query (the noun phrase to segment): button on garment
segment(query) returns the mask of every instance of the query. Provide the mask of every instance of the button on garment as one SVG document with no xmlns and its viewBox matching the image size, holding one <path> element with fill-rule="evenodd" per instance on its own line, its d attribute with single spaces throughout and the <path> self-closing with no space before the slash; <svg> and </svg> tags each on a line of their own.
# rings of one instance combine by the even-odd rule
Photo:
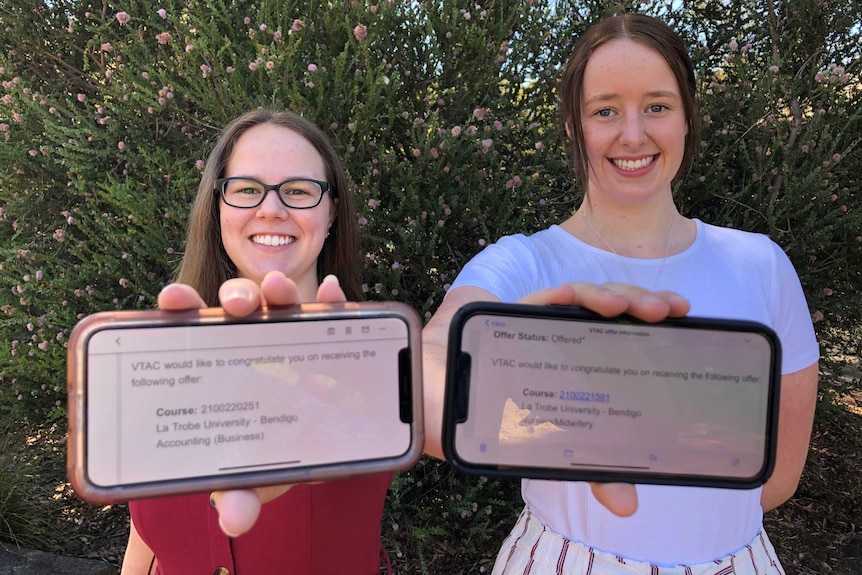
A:
<svg viewBox="0 0 862 575">
<path fill-rule="evenodd" d="M 223 567 L 219 567 L 214 571 L 213 575 L 230 575 L 230 572 L 228 568 L 221 566 Z"/>
</svg>

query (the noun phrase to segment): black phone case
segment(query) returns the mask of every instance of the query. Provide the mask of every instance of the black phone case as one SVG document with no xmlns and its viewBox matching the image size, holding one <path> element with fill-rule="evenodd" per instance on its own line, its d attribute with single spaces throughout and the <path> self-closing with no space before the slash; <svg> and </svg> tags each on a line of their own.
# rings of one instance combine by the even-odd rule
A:
<svg viewBox="0 0 862 575">
<path fill-rule="evenodd" d="M 653 324 L 626 315 L 610 318 L 604 317 L 583 308 L 570 306 L 539 306 L 493 302 L 472 302 L 462 307 L 455 313 L 451 322 L 448 341 L 442 443 L 445 458 L 457 469 L 466 473 L 487 476 L 573 481 L 614 482 L 740 489 L 749 489 L 761 486 L 770 476 L 774 470 L 777 441 L 781 370 L 781 352 L 780 341 L 774 331 L 766 325 L 751 321 L 694 317 L 672 318 Z M 520 467 L 478 464 L 466 460 L 457 453 L 455 446 L 457 425 L 467 420 L 470 393 L 471 357 L 462 350 L 462 334 L 466 321 L 473 316 L 487 314 L 501 316 L 541 318 L 573 321 L 586 320 L 616 325 L 657 325 L 677 327 L 681 329 L 703 329 L 760 333 L 771 343 L 772 351 L 765 434 L 764 460 L 759 473 L 749 478 L 724 477 L 708 475 L 688 475 L 653 472 L 568 469 L 524 466 Z"/>
</svg>

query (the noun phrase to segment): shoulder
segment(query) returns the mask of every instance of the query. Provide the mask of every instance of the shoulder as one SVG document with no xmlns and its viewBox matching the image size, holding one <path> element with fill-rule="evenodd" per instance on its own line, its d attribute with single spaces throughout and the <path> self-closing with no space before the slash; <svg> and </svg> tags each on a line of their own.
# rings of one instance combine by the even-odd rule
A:
<svg viewBox="0 0 862 575">
<path fill-rule="evenodd" d="M 555 225 L 530 235 L 520 234 L 505 235 L 476 255 L 485 258 L 509 258 L 524 264 L 524 257 L 536 258 L 547 249 L 553 246 L 559 241 L 561 232 L 565 234 L 560 227 Z"/>
<path fill-rule="evenodd" d="M 766 264 L 775 265 L 779 262 L 789 261 L 783 249 L 768 236 L 764 234 L 708 224 L 698 221 L 699 229 L 703 231 L 705 247 L 710 251 L 725 255 L 731 258 L 740 265 L 747 263 L 762 265 Z"/>
</svg>

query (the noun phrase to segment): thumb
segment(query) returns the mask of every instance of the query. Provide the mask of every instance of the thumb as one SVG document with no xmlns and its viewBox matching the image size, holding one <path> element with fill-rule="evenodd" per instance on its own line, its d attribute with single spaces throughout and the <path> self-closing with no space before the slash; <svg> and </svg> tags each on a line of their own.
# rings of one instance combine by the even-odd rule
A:
<svg viewBox="0 0 862 575">
<path fill-rule="evenodd" d="M 215 492 L 211 495 L 211 502 L 219 514 L 219 524 L 223 532 L 230 537 L 236 537 L 248 531 L 255 524 L 261 509 L 261 502 L 255 490 L 235 490 L 237 491 Z"/>
<path fill-rule="evenodd" d="M 635 485 L 624 483 L 590 483 L 592 491 L 595 498 L 612 513 L 620 517 L 627 517 L 632 515 L 637 511 L 638 505 L 638 497 Z"/>
</svg>

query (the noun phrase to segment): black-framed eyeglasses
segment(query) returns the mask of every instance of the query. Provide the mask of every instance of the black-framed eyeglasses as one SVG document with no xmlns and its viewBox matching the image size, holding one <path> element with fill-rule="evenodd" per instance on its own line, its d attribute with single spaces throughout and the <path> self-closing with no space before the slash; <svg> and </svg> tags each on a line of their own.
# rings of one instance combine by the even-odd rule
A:
<svg viewBox="0 0 862 575">
<path fill-rule="evenodd" d="M 276 184 L 266 184 L 250 177 L 229 177 L 215 179 L 214 190 L 220 193 L 222 198 L 227 205 L 238 208 L 254 208 L 261 205 L 269 191 L 276 191 L 281 203 L 287 207 L 297 209 L 306 209 L 313 208 L 319 205 L 325 192 L 329 192 L 335 197 L 335 190 L 328 182 L 306 178 L 291 178 Z"/>
</svg>

